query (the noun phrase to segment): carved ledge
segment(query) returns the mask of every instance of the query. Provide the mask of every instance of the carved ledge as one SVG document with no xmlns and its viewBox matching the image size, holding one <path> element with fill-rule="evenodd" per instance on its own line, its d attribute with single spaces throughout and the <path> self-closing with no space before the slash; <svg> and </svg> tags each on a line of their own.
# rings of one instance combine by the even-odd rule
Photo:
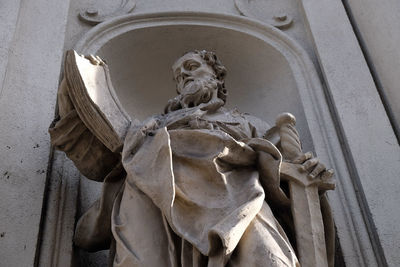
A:
<svg viewBox="0 0 400 267">
<path fill-rule="evenodd" d="M 136 6 L 136 0 L 123 0 L 121 4 L 117 9 L 112 12 L 108 14 L 101 14 L 97 8 L 93 6 L 90 7 L 85 10 L 80 12 L 78 16 L 80 20 L 88 24 L 93 25 L 93 26 L 112 18 L 117 16 L 124 15 L 125 15 L 133 11 L 133 10 Z"/>
<path fill-rule="evenodd" d="M 291 26 L 293 22 L 293 18 L 286 12 L 282 12 L 283 6 L 281 1 L 271 0 L 234 0 L 236 9 L 237 8 L 241 15 L 248 17 L 253 18 L 260 20 L 277 28 L 282 29 L 287 28 Z"/>
</svg>

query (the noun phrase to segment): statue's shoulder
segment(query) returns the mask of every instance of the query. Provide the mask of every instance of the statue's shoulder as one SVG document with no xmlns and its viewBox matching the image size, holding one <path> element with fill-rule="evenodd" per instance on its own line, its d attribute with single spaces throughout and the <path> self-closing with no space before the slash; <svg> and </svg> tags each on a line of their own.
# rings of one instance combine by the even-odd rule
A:
<svg viewBox="0 0 400 267">
<path fill-rule="evenodd" d="M 208 119 L 210 119 L 221 122 L 231 124 L 239 124 L 251 128 L 250 130 L 255 133 L 253 135 L 260 137 L 264 136 L 267 131 L 271 129 L 271 126 L 266 122 L 254 116 L 247 113 L 243 113 L 236 108 L 233 109 L 221 108 L 213 114 L 207 114 Z"/>
<path fill-rule="evenodd" d="M 254 128 L 257 133 L 257 136 L 262 137 L 271 129 L 271 126 L 266 122 L 257 117 L 247 113 L 243 113 L 242 115 L 249 124 Z"/>
<path fill-rule="evenodd" d="M 265 132 L 271 128 L 271 126 L 266 122 L 255 116 L 251 115 L 252 114 L 241 112 L 236 108 L 229 111 L 234 117 L 239 117 L 247 122 L 257 129 L 263 132 Z"/>
</svg>

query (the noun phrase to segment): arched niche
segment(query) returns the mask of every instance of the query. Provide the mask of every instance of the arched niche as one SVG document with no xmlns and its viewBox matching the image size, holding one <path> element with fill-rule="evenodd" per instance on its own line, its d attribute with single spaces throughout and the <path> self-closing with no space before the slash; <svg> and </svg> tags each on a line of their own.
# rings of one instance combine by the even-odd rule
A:
<svg viewBox="0 0 400 267">
<path fill-rule="evenodd" d="M 293 40 L 276 28 L 248 18 L 232 15 L 195 12 L 167 12 L 150 14 L 135 14 L 118 17 L 100 24 L 84 35 L 74 48 L 81 54 L 97 54 L 107 61 L 116 93 L 123 107 L 130 116 L 142 120 L 151 115 L 161 113 L 167 101 L 176 94 L 170 65 L 185 52 L 196 49 L 203 49 L 215 51 L 228 70 L 226 83 L 229 94 L 227 104 L 229 108 L 237 107 L 240 111 L 250 113 L 272 124 L 280 112 L 291 112 L 296 116 L 304 150 L 314 150 L 323 163 L 336 170 L 337 189 L 329 195 L 342 248 L 346 251 L 355 251 L 357 255 L 361 253 L 357 242 L 358 234 L 354 229 L 363 221 L 351 212 L 357 209 L 347 205 L 348 198 L 356 201 L 354 188 L 349 176 L 346 163 L 342 157 L 339 139 L 329 110 L 324 91 L 314 66 L 306 52 Z M 101 186 L 85 180 L 81 185 L 81 208 L 83 212 L 97 196 Z"/>
<path fill-rule="evenodd" d="M 116 93 L 123 107 L 130 116 L 142 120 L 149 116 L 162 112 L 167 100 L 176 95 L 171 69 L 171 64 L 185 52 L 197 49 L 215 51 L 228 70 L 226 85 L 229 93 L 227 106 L 256 116 L 272 124 L 280 112 L 291 112 L 297 117 L 299 130 L 303 139 L 308 141 L 303 145 L 309 150 L 313 148 L 301 98 L 306 88 L 318 86 L 318 82 L 306 68 L 313 70 L 309 59 L 300 47 L 283 33 L 273 27 L 237 16 L 205 13 L 160 13 L 123 16 L 97 26 L 78 42 L 75 49 L 82 54 L 97 54 L 107 61 Z"/>
</svg>

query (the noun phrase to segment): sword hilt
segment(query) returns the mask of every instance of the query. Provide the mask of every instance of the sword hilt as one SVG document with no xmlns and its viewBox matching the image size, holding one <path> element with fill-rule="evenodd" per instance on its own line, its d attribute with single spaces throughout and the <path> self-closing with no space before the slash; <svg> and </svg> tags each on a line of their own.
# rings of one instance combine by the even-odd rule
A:
<svg viewBox="0 0 400 267">
<path fill-rule="evenodd" d="M 289 113 L 283 113 L 277 116 L 276 125 L 279 130 L 281 150 L 284 158 L 285 159 L 290 161 L 295 159 L 302 155 L 302 151 L 301 144 L 298 133 L 295 127 L 296 121 L 295 117 Z"/>
</svg>

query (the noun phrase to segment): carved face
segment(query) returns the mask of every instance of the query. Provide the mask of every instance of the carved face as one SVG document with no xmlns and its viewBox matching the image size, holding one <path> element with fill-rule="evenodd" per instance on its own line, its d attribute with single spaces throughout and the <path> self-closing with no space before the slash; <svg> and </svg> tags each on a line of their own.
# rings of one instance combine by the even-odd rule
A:
<svg viewBox="0 0 400 267">
<path fill-rule="evenodd" d="M 174 73 L 174 78 L 177 83 L 177 92 L 183 95 L 196 93 L 191 91 L 193 90 L 193 86 L 190 85 L 196 83 L 202 83 L 206 82 L 210 80 L 217 79 L 213 69 L 197 54 L 193 53 L 187 53 L 176 61 L 172 68 Z"/>
<path fill-rule="evenodd" d="M 219 81 L 217 78 L 213 68 L 198 54 L 193 52 L 189 52 L 177 60 L 173 66 L 174 79 L 177 83 L 177 87 L 178 96 L 169 100 L 167 105 L 165 108 L 165 113 L 166 113 L 184 108 L 190 108 L 209 103 L 209 107 L 202 106 L 203 109 L 216 109 L 224 104 L 224 100 L 218 100 L 218 91 Z"/>
</svg>

